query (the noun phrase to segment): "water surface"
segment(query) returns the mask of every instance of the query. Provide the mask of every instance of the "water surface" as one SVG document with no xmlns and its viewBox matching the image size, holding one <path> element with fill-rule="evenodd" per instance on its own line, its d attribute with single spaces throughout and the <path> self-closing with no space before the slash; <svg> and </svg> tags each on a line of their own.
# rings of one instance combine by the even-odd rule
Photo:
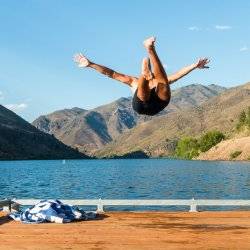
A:
<svg viewBox="0 0 250 250">
<path fill-rule="evenodd" d="M 158 159 L 129 160 L 69 160 L 63 161 L 57 160 L 53 161 L 4 161 L 0 162 L 0 198 L 30 198 L 43 199 L 47 198 L 68 199 L 94 199 L 98 198 L 109 199 L 189 199 L 193 198 L 198 199 L 250 199 L 250 162 L 220 162 L 198 161 L 189 161 Z"/>
</svg>

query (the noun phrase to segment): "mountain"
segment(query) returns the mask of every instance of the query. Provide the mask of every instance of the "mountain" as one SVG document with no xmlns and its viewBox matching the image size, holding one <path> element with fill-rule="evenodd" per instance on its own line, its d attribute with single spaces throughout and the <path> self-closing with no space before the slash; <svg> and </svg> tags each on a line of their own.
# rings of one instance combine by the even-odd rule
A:
<svg viewBox="0 0 250 250">
<path fill-rule="evenodd" d="M 223 141 L 218 144 L 207 151 L 199 155 L 198 160 L 245 160 L 250 160 L 250 135 L 249 137 L 235 138 Z"/>
<path fill-rule="evenodd" d="M 131 103 L 131 98 L 121 98 L 116 101 L 106 105 L 101 106 L 91 110 L 86 110 L 78 108 L 60 110 L 47 115 L 40 116 L 32 124 L 40 130 L 47 133 L 52 134 L 59 140 L 68 145 L 79 149 L 79 151 L 90 154 L 111 142 L 126 131 L 130 130 L 140 124 L 164 115 L 181 110 L 184 108 L 190 108 L 197 107 L 211 98 L 226 90 L 225 88 L 214 84 L 206 86 L 198 84 L 193 84 L 173 91 L 171 101 L 168 107 L 154 118 L 145 116 L 141 116 L 133 111 Z"/>
<path fill-rule="evenodd" d="M 87 156 L 65 145 L 51 135 L 42 132 L 11 111 L 1 105 L 0 106 L 0 159 L 3 160 L 33 159 L 59 159 L 82 158 L 86 158 Z"/>
<path fill-rule="evenodd" d="M 238 116 L 242 110 L 249 106 L 250 100 L 250 83 L 223 91 L 220 95 L 210 98 L 199 106 L 191 108 L 187 108 L 182 110 L 170 113 L 157 117 L 150 121 L 139 124 L 134 128 L 125 132 L 110 143 L 95 153 L 99 157 L 107 157 L 127 154 L 136 151 L 144 151 L 147 155 L 155 157 L 171 155 L 176 145 L 178 139 L 183 136 L 197 136 L 209 130 L 216 129 L 226 133 L 233 128 L 238 120 Z"/>
</svg>

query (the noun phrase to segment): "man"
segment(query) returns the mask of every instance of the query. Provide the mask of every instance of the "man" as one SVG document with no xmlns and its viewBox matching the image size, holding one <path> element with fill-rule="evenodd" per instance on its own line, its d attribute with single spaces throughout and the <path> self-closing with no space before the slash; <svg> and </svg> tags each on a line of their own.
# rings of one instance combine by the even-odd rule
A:
<svg viewBox="0 0 250 250">
<path fill-rule="evenodd" d="M 122 82 L 126 84 L 131 88 L 134 93 L 132 104 L 133 108 L 136 112 L 140 114 L 152 116 L 158 113 L 164 109 L 169 103 L 171 96 L 170 84 L 178 80 L 189 73 L 195 69 L 201 69 L 210 68 L 206 66 L 209 62 L 208 58 L 200 59 L 195 63 L 189 66 L 185 67 L 173 75 L 167 76 L 164 68 L 156 52 L 155 47 L 155 37 L 150 37 L 144 41 L 144 45 L 148 53 L 149 58 L 144 58 L 142 64 L 142 68 L 141 75 L 138 77 L 131 76 L 119 73 L 113 70 L 101 65 L 92 62 L 80 53 L 75 55 L 74 59 L 79 67 L 88 67 L 94 69 L 100 73 L 118 81 Z M 153 71 L 151 71 L 151 63 L 153 67 Z"/>
</svg>

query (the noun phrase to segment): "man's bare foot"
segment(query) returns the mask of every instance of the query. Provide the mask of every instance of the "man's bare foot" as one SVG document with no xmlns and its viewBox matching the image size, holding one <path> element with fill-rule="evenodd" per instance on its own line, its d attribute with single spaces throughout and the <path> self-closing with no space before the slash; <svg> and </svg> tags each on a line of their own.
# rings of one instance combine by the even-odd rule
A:
<svg viewBox="0 0 250 250">
<path fill-rule="evenodd" d="M 153 77 L 150 67 L 150 62 L 149 58 L 144 58 L 142 62 L 142 72 L 141 72 L 145 79 L 147 80 L 151 80 Z"/>
<path fill-rule="evenodd" d="M 88 67 L 90 63 L 90 62 L 85 56 L 80 53 L 79 53 L 75 55 L 74 56 L 74 60 L 78 65 L 78 67 Z"/>
<path fill-rule="evenodd" d="M 148 49 L 153 46 L 154 46 L 154 44 L 156 40 L 156 38 L 152 36 L 153 37 L 151 37 L 147 39 L 143 42 L 145 48 Z"/>
</svg>

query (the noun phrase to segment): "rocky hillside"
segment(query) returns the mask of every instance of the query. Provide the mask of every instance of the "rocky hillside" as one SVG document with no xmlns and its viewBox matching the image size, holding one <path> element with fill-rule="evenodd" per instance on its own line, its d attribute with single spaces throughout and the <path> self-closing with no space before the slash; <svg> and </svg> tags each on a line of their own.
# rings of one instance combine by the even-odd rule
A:
<svg viewBox="0 0 250 250">
<path fill-rule="evenodd" d="M 172 153 L 175 147 L 177 139 L 183 136 L 194 136 L 202 134 L 206 131 L 216 129 L 225 132 L 229 131 L 234 127 L 240 113 L 244 108 L 249 106 L 250 100 L 250 83 L 233 88 L 223 92 L 218 96 L 211 98 L 199 106 L 162 115 L 151 120 L 140 124 L 131 130 L 127 131 L 110 143 L 96 153 L 98 157 L 128 154 L 129 152 L 142 151 L 151 156 L 166 156 Z"/>
<path fill-rule="evenodd" d="M 218 144 L 206 152 L 201 154 L 200 155 L 197 159 L 200 160 L 249 160 L 250 162 L 250 137 L 244 137 L 240 138 L 236 138 L 223 141 Z"/>
<path fill-rule="evenodd" d="M 41 116 L 33 122 L 33 125 L 42 131 L 53 135 L 61 141 L 66 144 L 79 149 L 82 152 L 91 153 L 101 148 L 108 143 L 112 142 L 116 138 L 123 133 L 135 127 L 139 124 L 149 121 L 152 117 L 138 116 L 133 110 L 131 104 L 131 98 L 121 98 L 116 101 L 88 111 L 83 109 L 77 108 L 61 110 L 47 115 Z M 217 85 L 204 86 L 197 84 L 193 84 L 173 91 L 171 103 L 167 108 L 156 117 L 160 117 L 183 109 L 184 108 L 193 108 L 197 107 L 211 98 L 218 95 L 226 89 Z"/>
<path fill-rule="evenodd" d="M 70 147 L 65 145 L 54 137 L 39 130 L 24 120 L 13 112 L 0 105 L 0 160 L 32 159 L 58 159 L 81 158 L 87 158 L 84 154 L 78 152 Z"/>
</svg>

